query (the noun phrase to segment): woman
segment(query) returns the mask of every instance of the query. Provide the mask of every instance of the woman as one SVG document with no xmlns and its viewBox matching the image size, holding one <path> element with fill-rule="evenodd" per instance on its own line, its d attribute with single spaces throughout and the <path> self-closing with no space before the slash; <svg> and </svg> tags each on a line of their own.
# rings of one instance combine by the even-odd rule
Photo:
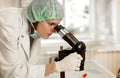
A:
<svg viewBox="0 0 120 78">
<path fill-rule="evenodd" d="M 44 78 L 48 75 L 55 72 L 68 71 L 75 70 L 79 70 L 79 66 L 82 59 L 82 57 L 76 53 L 71 54 L 66 57 L 62 60 L 57 62 L 51 63 L 44 65 L 39 62 L 42 61 L 40 58 L 42 56 L 38 55 L 40 51 L 39 49 L 39 45 L 37 45 L 40 37 L 45 38 L 43 39 L 48 39 L 55 31 L 54 27 L 58 25 L 63 18 L 63 11 L 62 7 L 58 1 L 56 0 L 33 0 L 29 6 L 25 9 L 15 8 L 9 8 L 1 9 L 0 12 L 0 72 L 1 76 L 0 78 Z"/>
</svg>

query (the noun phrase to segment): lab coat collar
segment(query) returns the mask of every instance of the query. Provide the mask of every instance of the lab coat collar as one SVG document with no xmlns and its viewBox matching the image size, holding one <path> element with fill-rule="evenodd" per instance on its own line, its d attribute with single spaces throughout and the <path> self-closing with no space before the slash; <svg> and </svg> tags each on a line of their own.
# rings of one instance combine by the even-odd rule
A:
<svg viewBox="0 0 120 78">
<path fill-rule="evenodd" d="M 29 36 L 21 35 L 21 44 L 24 50 L 24 51 L 29 59 L 30 55 L 30 43 Z"/>
<path fill-rule="evenodd" d="M 23 9 L 22 12 L 22 18 L 23 18 L 21 22 L 22 26 L 21 27 L 21 31 L 22 31 L 20 36 L 21 38 L 21 40 L 22 46 L 25 52 L 29 59 L 30 53 L 30 42 L 28 29 L 29 27 L 28 26 L 28 22 L 25 16 L 25 9 Z"/>
</svg>

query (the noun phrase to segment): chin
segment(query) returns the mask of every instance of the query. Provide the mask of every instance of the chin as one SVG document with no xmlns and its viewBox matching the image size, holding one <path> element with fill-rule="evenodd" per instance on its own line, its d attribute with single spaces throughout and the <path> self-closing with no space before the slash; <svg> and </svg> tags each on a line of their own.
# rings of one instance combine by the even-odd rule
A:
<svg viewBox="0 0 120 78">
<path fill-rule="evenodd" d="M 43 37 L 44 39 L 48 39 L 50 37 Z"/>
</svg>

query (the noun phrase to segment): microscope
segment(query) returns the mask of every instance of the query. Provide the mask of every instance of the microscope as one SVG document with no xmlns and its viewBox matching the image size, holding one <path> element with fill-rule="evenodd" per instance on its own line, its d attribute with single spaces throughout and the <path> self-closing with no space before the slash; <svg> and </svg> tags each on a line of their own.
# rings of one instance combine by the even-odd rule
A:
<svg viewBox="0 0 120 78">
<path fill-rule="evenodd" d="M 57 25 L 55 28 L 55 30 L 58 31 L 56 32 L 60 34 L 60 35 L 72 48 L 69 50 L 66 49 L 65 51 L 65 49 L 61 50 L 60 50 L 58 54 L 59 54 L 59 58 L 56 58 L 55 61 L 59 61 L 63 59 L 65 57 L 71 53 L 76 52 L 82 56 L 83 60 L 81 60 L 80 69 L 80 71 L 84 70 L 85 54 L 86 48 L 86 47 L 85 43 L 81 41 L 80 41 L 71 33 L 67 30 L 65 29 L 66 28 L 61 25 Z"/>
</svg>

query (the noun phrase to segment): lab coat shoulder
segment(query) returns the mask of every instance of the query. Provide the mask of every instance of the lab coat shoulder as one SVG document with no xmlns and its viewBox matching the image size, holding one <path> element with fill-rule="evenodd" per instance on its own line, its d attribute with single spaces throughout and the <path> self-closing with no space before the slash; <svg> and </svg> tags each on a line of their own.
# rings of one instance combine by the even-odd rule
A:
<svg viewBox="0 0 120 78">
<path fill-rule="evenodd" d="M 0 31 L 5 37 L 6 35 L 6 39 L 8 37 L 12 37 L 14 33 L 14 37 L 11 39 L 17 38 L 19 31 L 20 33 L 20 28 L 19 27 L 21 26 L 19 26 L 21 22 L 21 18 L 22 16 L 20 14 L 21 9 L 15 8 L 4 8 L 0 9 L 0 30 L 2 31 Z"/>
<path fill-rule="evenodd" d="M 18 15 L 22 12 L 22 8 L 9 7 L 7 8 L 1 8 L 0 11 L 0 15 L 3 19 L 4 17 L 6 21 L 8 18 L 8 20 L 16 17 L 17 16 L 18 18 Z M 7 19 L 6 20 L 6 18 L 7 18 Z"/>
<path fill-rule="evenodd" d="M 21 10 L 23 9 L 17 8 L 2 8 L 0 11 L 0 23 L 3 25 L 7 25 L 5 26 L 10 27 L 14 29 L 18 27 L 17 24 L 18 26 L 19 22 L 23 22 L 21 20 L 22 15 L 21 14 Z"/>
</svg>

